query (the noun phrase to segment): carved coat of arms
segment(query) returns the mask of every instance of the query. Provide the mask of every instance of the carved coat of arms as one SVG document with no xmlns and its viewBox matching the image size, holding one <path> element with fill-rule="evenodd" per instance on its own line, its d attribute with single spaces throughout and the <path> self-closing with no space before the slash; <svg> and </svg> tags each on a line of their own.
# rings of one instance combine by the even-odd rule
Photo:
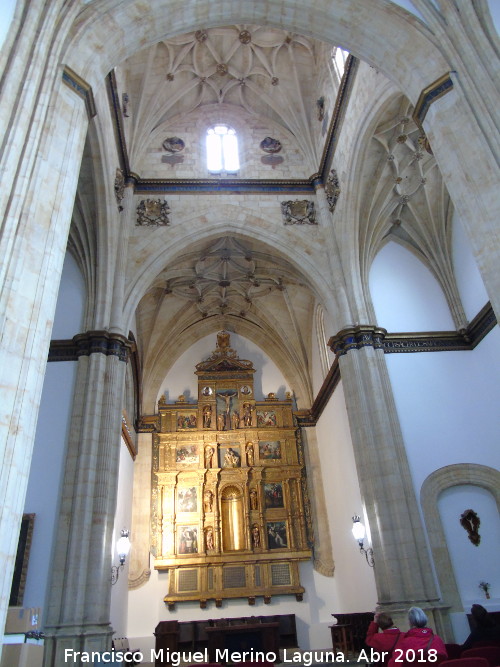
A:
<svg viewBox="0 0 500 667">
<path fill-rule="evenodd" d="M 336 170 L 332 169 L 329 175 L 325 184 L 325 192 L 330 212 L 333 212 L 334 210 L 341 191 L 337 174 Z"/>
<path fill-rule="evenodd" d="M 145 200 L 142 200 L 137 207 L 137 220 L 136 225 L 141 226 L 165 226 L 169 224 L 169 217 L 170 209 L 166 200 L 154 199 L 149 199 Z"/>
<path fill-rule="evenodd" d="M 115 178 L 114 184 L 114 188 L 115 196 L 119 211 L 123 210 L 121 203 L 124 197 L 125 185 L 125 179 L 123 171 L 119 168 L 117 168 Z"/>
<path fill-rule="evenodd" d="M 296 200 L 294 201 L 287 201 L 281 202 L 281 209 L 285 225 L 298 224 L 308 224 L 317 225 L 314 202 L 307 200 Z"/>
</svg>

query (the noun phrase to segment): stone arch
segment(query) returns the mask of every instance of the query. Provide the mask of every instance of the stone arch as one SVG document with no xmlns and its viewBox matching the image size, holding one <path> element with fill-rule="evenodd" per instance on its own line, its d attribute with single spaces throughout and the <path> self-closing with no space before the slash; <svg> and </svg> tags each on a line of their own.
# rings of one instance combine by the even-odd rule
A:
<svg viewBox="0 0 500 667">
<path fill-rule="evenodd" d="M 111 69 L 137 50 L 137 45 L 145 47 L 167 37 L 192 31 L 199 28 L 241 23 L 270 25 L 309 35 L 333 45 L 339 44 L 383 72 L 415 101 L 423 88 L 446 72 L 447 65 L 428 27 L 413 15 L 393 3 L 368 0 L 338 0 L 334 3 L 322 0 L 313 9 L 299 0 L 272 0 L 249 3 L 244 1 L 236 2 L 192 0 L 187 4 L 181 0 L 164 0 L 154 3 L 132 0 L 126 3 L 109 0 L 96 7 L 90 5 L 80 15 L 70 32 L 66 46 L 67 64 L 93 85 L 98 84 Z M 100 45 L 100 57 L 96 58 L 95 44 Z"/>
<path fill-rule="evenodd" d="M 283 259 L 292 266 L 314 295 L 332 311 L 331 304 L 337 301 L 329 279 L 313 259 L 301 251 L 299 246 L 277 226 L 275 220 L 269 220 L 246 211 L 245 218 L 239 223 L 234 222 L 235 217 L 242 215 L 242 209 L 231 205 L 219 206 L 216 213 L 208 209 L 198 210 L 196 216 L 189 220 L 190 232 L 185 228 L 173 229 L 164 245 L 155 244 L 153 238 L 150 245 L 151 251 L 147 260 L 143 260 L 138 267 L 138 272 L 130 281 L 125 294 L 124 316 L 125 328 L 130 327 L 134 312 L 139 302 L 158 273 L 167 265 L 187 252 L 191 243 L 208 244 L 223 236 L 231 236 L 244 242 L 245 240 L 255 242 L 255 236 L 258 232 L 265 240 L 258 242 L 264 250 Z M 196 220 L 202 220 L 203 224 L 194 229 Z M 150 252 L 146 245 L 141 251 L 145 254 Z"/>
<path fill-rule="evenodd" d="M 429 541 L 442 598 L 445 603 L 449 604 L 451 613 L 464 611 L 454 574 L 451 560 L 446 543 L 443 537 L 444 531 L 438 508 L 438 498 L 443 491 L 451 487 L 465 484 L 479 486 L 490 492 L 495 499 L 500 513 L 500 472 L 493 468 L 479 464 L 467 463 L 461 463 L 443 467 L 435 471 L 428 476 L 421 487 L 420 498 Z"/>
</svg>

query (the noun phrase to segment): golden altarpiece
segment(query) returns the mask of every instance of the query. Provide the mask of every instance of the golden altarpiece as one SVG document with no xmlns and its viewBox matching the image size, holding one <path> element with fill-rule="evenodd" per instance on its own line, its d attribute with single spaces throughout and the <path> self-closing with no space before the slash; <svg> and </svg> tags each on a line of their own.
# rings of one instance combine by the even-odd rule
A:
<svg viewBox="0 0 500 667">
<path fill-rule="evenodd" d="M 294 426 L 291 396 L 281 401 L 271 394 L 263 401 L 255 401 L 253 376 L 255 371 L 250 361 L 240 359 L 230 345 L 229 333 L 222 331 L 217 336 L 217 347 L 209 359 L 196 365 L 198 380 L 198 399 L 196 403 L 187 403 L 182 395 L 174 405 L 160 399 L 156 418 L 157 430 L 153 437 L 152 524 L 154 567 L 159 570 L 169 570 L 169 591 L 164 599 L 170 609 L 179 601 L 199 600 L 202 609 L 210 599 L 219 607 L 223 599 L 246 597 L 251 605 L 259 595 L 268 603 L 272 595 L 293 594 L 300 600 L 304 591 L 299 579 L 299 561 L 311 559 L 312 532 L 303 453 L 298 429 Z"/>
</svg>

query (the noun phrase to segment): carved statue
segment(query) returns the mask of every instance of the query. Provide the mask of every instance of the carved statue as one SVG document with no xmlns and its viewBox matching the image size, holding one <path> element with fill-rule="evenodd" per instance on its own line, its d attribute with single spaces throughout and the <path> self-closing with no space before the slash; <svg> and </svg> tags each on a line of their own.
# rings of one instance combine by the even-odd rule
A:
<svg viewBox="0 0 500 667">
<path fill-rule="evenodd" d="M 244 427 L 248 427 L 252 426 L 252 407 L 250 403 L 244 403 L 243 408 L 243 415 Z"/>
<path fill-rule="evenodd" d="M 205 448 L 205 467 L 207 468 L 211 468 L 213 463 L 214 448 L 212 446 L 208 445 Z"/>
<path fill-rule="evenodd" d="M 258 501 L 257 492 L 255 489 L 251 489 L 249 493 L 250 501 L 250 510 L 254 510 L 258 509 Z"/>
<path fill-rule="evenodd" d="M 258 525 L 259 524 L 254 524 L 253 523 L 251 535 L 252 533 L 252 544 L 253 548 L 259 548 L 261 544 L 260 541 L 260 531 Z"/>
<path fill-rule="evenodd" d="M 203 411 L 203 424 L 204 428 L 210 428 L 211 426 L 212 412 L 212 408 L 210 404 L 204 406 Z"/>
<path fill-rule="evenodd" d="M 238 412 L 234 411 L 232 415 L 232 421 L 233 429 L 239 429 L 240 419 Z"/>
<path fill-rule="evenodd" d="M 246 445 L 246 450 L 245 448 L 246 453 L 247 463 L 248 466 L 253 466 L 254 464 L 254 447 L 252 442 L 248 442 Z"/>
<path fill-rule="evenodd" d="M 207 489 L 204 493 L 204 511 L 206 512 L 210 512 L 212 511 L 213 503 L 213 495 L 212 491 L 208 490 Z"/>
<path fill-rule="evenodd" d="M 230 446 L 225 453 L 224 462 L 224 467 L 233 467 L 231 468 L 239 467 L 240 460 L 238 455 Z"/>
<path fill-rule="evenodd" d="M 205 546 L 207 551 L 215 550 L 214 549 L 214 538 L 213 531 L 212 527 L 208 527 L 205 532 Z"/>
<path fill-rule="evenodd" d="M 217 424 L 218 430 L 224 430 L 225 428 L 225 413 L 220 413 L 217 417 Z"/>
<path fill-rule="evenodd" d="M 225 412 L 228 417 L 229 417 L 231 411 L 232 399 L 235 395 L 236 397 L 238 392 L 234 391 L 233 392 L 219 393 L 216 394 L 217 397 L 219 397 L 223 399 L 225 404 Z"/>
</svg>

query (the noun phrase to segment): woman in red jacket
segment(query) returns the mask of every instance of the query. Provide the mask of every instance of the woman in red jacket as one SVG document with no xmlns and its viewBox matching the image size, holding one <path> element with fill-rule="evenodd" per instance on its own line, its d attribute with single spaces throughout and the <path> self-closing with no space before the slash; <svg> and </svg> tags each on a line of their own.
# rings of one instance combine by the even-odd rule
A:
<svg viewBox="0 0 500 667">
<path fill-rule="evenodd" d="M 389 662 L 389 667 L 422 667 L 426 665 L 430 667 L 437 665 L 448 657 L 445 646 L 441 638 L 433 633 L 433 630 L 427 626 L 428 618 L 422 609 L 417 607 L 411 607 L 408 613 L 408 617 L 410 629 L 399 642 Z"/>
<path fill-rule="evenodd" d="M 391 616 L 384 612 L 374 614 L 374 619 L 369 625 L 365 641 L 365 644 L 376 651 L 382 653 L 381 659 L 375 663 L 375 660 L 370 661 L 380 667 L 385 667 L 388 663 L 400 639 L 404 636 L 396 626 L 394 626 Z"/>
</svg>

